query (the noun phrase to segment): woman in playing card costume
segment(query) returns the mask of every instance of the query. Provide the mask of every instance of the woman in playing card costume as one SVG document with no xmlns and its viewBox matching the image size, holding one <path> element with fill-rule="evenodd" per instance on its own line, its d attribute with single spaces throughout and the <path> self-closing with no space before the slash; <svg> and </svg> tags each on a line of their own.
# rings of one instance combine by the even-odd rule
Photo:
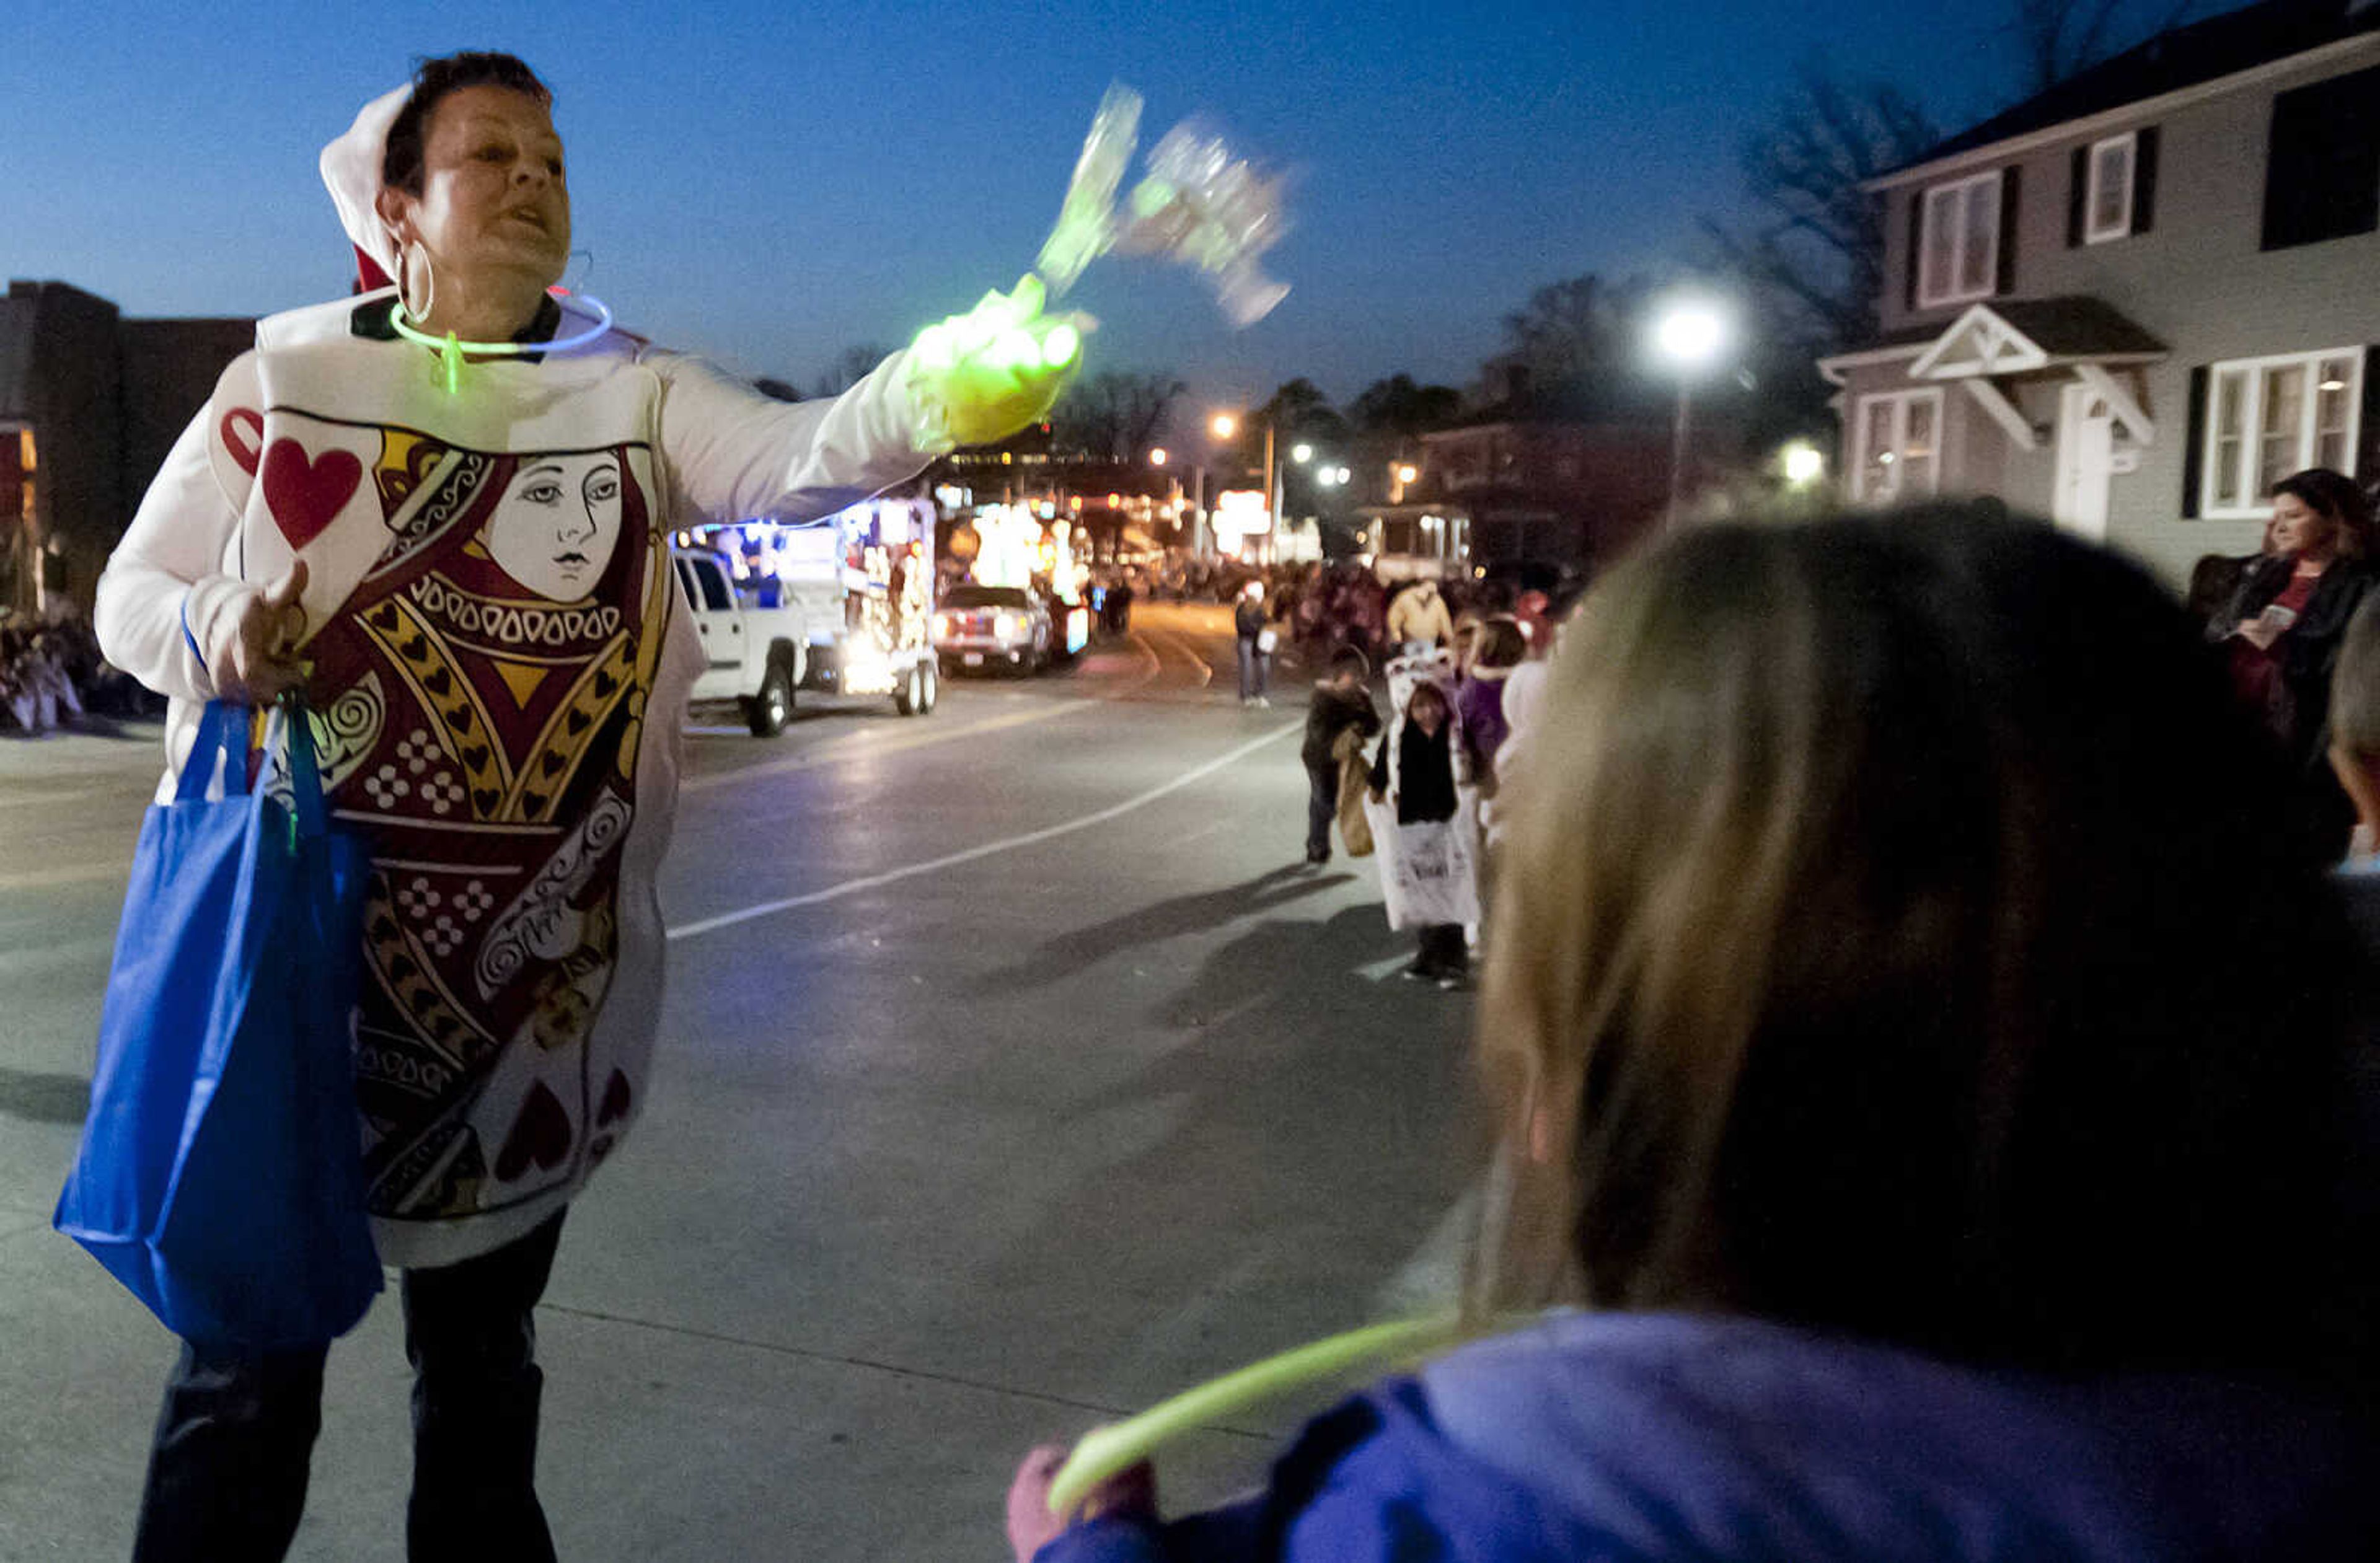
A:
<svg viewBox="0 0 2380 1563">
<path fill-rule="evenodd" d="M 832 403 L 778 404 L 699 361 L 653 349 L 550 295 L 570 252 L 570 202 L 547 89 L 510 55 L 468 54 L 429 62 L 323 151 L 322 166 L 370 292 L 268 319 L 168 456 L 99 587 L 99 629 L 109 659 L 172 698 L 168 742 L 177 769 L 203 702 L 305 689 L 334 816 L 372 840 L 366 981 L 353 1040 L 371 1213 L 382 1260 L 402 1269 L 407 1349 L 417 1373 L 409 1555 L 418 1561 L 553 1557 L 531 1481 L 540 1385 L 529 1328 L 568 1203 L 640 1109 L 659 1008 L 663 936 L 653 882 L 674 808 L 676 726 L 702 656 L 666 563 L 669 530 L 694 520 L 823 515 L 912 475 L 955 442 L 994 439 L 1042 415 L 1075 366 L 1072 325 L 1040 313 L 1038 284 L 990 298 L 925 349 L 902 352 Z M 245 1358 L 186 1348 L 169 1383 L 145 1491 L 135 1557 L 232 1563 L 281 1557 L 299 1520 L 321 1394 L 322 1351 Z"/>
</svg>

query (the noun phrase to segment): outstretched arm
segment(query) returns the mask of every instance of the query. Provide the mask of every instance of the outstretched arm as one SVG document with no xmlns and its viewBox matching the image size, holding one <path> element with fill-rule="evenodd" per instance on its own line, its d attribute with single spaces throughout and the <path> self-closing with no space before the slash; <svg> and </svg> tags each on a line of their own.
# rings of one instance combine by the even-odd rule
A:
<svg viewBox="0 0 2380 1563">
<path fill-rule="evenodd" d="M 832 514 L 911 477 L 956 444 L 996 441 L 1043 417 L 1080 362 L 1079 333 L 1070 321 L 1042 315 L 1040 284 L 1029 277 L 1011 295 L 990 294 L 973 310 L 926 329 L 912 346 L 894 355 L 832 402 L 780 403 L 698 358 L 650 351 L 641 359 L 664 380 L 663 442 L 680 499 L 710 519 L 726 521 L 762 516 L 793 521 Z"/>
</svg>

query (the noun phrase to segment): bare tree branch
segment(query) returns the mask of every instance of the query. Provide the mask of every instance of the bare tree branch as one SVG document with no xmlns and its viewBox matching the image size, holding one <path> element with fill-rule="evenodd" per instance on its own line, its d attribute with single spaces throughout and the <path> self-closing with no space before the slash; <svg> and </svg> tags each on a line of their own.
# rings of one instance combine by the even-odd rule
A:
<svg viewBox="0 0 2380 1563">
<path fill-rule="evenodd" d="M 1815 67 L 1803 67 L 1792 94 L 1768 126 L 1747 143 L 1742 156 L 1746 182 L 1761 215 L 1747 232 L 1707 222 L 1704 225 L 1724 265 L 1767 304 L 1779 328 L 1819 352 L 1868 339 L 1875 334 L 1876 303 L 1883 287 L 1884 229 L 1876 202 L 1861 188 L 1864 182 L 1916 158 L 1940 138 L 1923 108 L 1889 85 L 1848 83 Z"/>
<path fill-rule="evenodd" d="M 860 344 L 844 348 L 816 384 L 812 394 L 821 400 L 837 396 L 863 379 L 890 355 L 891 349 L 876 344 Z"/>
<path fill-rule="evenodd" d="M 2144 41 L 2180 25 L 2202 8 L 2201 0 L 2162 0 L 2153 7 L 2137 0 L 2010 0 L 2010 15 L 2002 29 L 2016 51 L 2022 74 L 2020 90 L 2024 97 L 2046 91 Z"/>
<path fill-rule="evenodd" d="M 1135 461 L 1162 426 L 1173 402 L 1187 392 L 1186 384 L 1172 376 L 1110 370 L 1075 382 L 1052 411 L 1051 419 L 1059 442 L 1099 459 L 1120 462 Z"/>
</svg>

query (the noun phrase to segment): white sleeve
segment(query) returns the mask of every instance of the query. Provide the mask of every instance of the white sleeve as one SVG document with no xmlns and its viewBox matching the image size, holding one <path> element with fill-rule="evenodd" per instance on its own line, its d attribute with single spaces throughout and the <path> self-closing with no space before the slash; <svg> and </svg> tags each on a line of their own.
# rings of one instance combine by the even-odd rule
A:
<svg viewBox="0 0 2380 1563">
<path fill-rule="evenodd" d="M 223 572 L 240 522 L 239 505 L 222 489 L 209 454 L 212 400 L 178 437 L 97 582 L 93 626 L 106 660 L 150 688 L 176 699 L 204 702 L 217 692 L 200 647 L 221 644 L 219 625 L 261 588 Z"/>
<path fill-rule="evenodd" d="M 915 475 L 951 444 L 935 434 L 936 419 L 905 385 L 907 353 L 894 353 L 862 381 L 831 402 L 780 403 L 698 357 L 650 350 L 640 357 L 662 381 L 662 439 L 677 501 L 710 520 L 728 522 L 763 516 L 792 521 L 830 515 Z"/>
</svg>

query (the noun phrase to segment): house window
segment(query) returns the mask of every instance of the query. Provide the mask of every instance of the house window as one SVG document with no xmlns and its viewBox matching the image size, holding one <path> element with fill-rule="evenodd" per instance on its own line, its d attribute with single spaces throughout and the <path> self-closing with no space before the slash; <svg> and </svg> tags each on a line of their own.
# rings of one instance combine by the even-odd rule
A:
<svg viewBox="0 0 2380 1563">
<path fill-rule="evenodd" d="M 2085 232 L 2085 243 L 2100 244 L 2130 236 L 2133 227 L 2136 134 L 2131 132 L 2093 144 L 2089 151 Z"/>
<path fill-rule="evenodd" d="M 2380 225 L 2380 66 L 2276 94 L 2270 125 L 2263 219 L 2262 248 L 2271 250 L 2372 232 Z"/>
<path fill-rule="evenodd" d="M 1940 479 L 1939 452 L 1943 398 L 1941 390 L 1930 388 L 1863 396 L 1858 403 L 1854 460 L 1855 501 L 1872 504 L 1931 494 L 1938 490 Z"/>
<path fill-rule="evenodd" d="M 2353 476 L 2361 409 L 2363 354 L 2360 348 L 2338 349 L 2215 364 L 2208 373 L 2201 514 L 2214 518 L 2252 518 L 2263 514 L 2265 498 L 2279 479 L 2308 467 L 2325 466 Z"/>
<path fill-rule="evenodd" d="M 1917 304 L 1924 308 L 1988 297 L 1995 292 L 1998 264 L 2002 174 L 1998 169 L 1924 191 Z"/>
</svg>

